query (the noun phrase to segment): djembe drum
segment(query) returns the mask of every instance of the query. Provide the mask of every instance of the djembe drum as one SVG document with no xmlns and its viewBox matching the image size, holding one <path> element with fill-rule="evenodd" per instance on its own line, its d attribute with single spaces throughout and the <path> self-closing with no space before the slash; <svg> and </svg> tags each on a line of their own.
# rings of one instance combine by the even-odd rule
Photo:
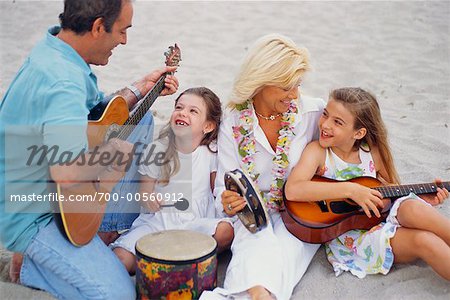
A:
<svg viewBox="0 0 450 300">
<path fill-rule="evenodd" d="M 210 236 L 197 232 L 185 230 L 168 230 L 149 234 L 138 240 L 136 244 L 136 258 L 137 262 L 136 277 L 136 282 L 138 299 L 198 299 L 204 290 L 211 290 L 216 287 L 217 279 L 217 256 L 216 258 L 217 245 L 216 241 Z"/>
</svg>

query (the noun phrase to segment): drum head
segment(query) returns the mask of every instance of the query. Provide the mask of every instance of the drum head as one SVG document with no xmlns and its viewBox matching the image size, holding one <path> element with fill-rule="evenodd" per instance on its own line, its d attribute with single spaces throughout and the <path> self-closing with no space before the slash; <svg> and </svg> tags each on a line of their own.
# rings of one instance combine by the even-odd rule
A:
<svg viewBox="0 0 450 300">
<path fill-rule="evenodd" d="M 267 226 L 269 218 L 264 204 L 261 198 L 261 194 L 259 190 L 247 174 L 240 170 L 236 169 L 236 170 L 225 173 L 224 177 L 226 189 L 237 192 L 239 194 L 247 201 L 247 204 L 237 215 L 246 228 L 251 232 L 255 233 Z"/>
<path fill-rule="evenodd" d="M 144 256 L 157 260 L 167 262 L 185 262 L 193 260 L 197 260 L 209 255 L 215 253 L 217 246 L 215 239 L 208 235 L 194 231 L 184 230 L 167 230 L 146 235 L 137 241 L 136 246 L 136 252 Z"/>
</svg>

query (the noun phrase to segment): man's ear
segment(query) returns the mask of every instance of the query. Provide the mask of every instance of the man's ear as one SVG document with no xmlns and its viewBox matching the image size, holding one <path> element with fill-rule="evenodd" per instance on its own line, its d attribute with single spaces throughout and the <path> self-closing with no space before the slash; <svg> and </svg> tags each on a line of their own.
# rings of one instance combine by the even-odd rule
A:
<svg viewBox="0 0 450 300">
<path fill-rule="evenodd" d="M 103 18 L 99 17 L 94 21 L 92 26 L 91 31 L 92 36 L 96 38 L 106 32 Z"/>
<path fill-rule="evenodd" d="M 365 137 L 365 136 L 367 132 L 366 128 L 361 128 L 357 130 L 354 135 L 354 139 L 359 140 Z"/>
</svg>

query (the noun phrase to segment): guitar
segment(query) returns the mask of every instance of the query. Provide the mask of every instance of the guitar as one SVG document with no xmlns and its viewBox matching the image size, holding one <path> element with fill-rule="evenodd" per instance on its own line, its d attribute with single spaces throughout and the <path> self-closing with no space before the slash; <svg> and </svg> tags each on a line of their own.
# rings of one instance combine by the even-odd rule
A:
<svg viewBox="0 0 450 300">
<path fill-rule="evenodd" d="M 64 195 L 64 199 L 68 199 L 69 195 L 82 197 L 91 201 L 57 201 L 56 213 L 54 213 L 55 220 L 61 232 L 74 246 L 83 246 L 90 242 L 97 232 L 101 224 L 108 200 L 112 189 L 126 173 L 113 170 L 102 174 L 97 181 L 80 181 L 67 188 L 63 188 L 57 183 L 56 188 L 57 195 Z M 164 88 L 166 73 L 158 79 L 156 83 L 130 113 L 125 99 L 119 95 L 114 97 L 109 101 L 101 102 L 90 111 L 87 132 L 88 140 L 90 149 L 102 145 L 114 137 L 125 141 L 148 111 Z M 165 53 L 167 66 L 177 66 L 181 58 L 181 52 L 176 43 Z"/>
<path fill-rule="evenodd" d="M 382 186 L 381 182 L 378 179 L 370 177 L 360 177 L 348 180 L 377 190 L 382 194 L 385 207 L 380 213 L 381 217 L 379 218 L 374 215 L 369 219 L 360 206 L 350 199 L 336 199 L 313 202 L 301 202 L 288 200 L 284 197 L 285 210 L 280 211 L 284 223 L 287 229 L 295 236 L 302 241 L 310 243 L 325 243 L 352 229 L 365 229 L 367 230 L 385 220 L 394 201 L 399 197 L 406 196 L 411 192 L 418 195 L 438 192 L 436 183 L 427 183 L 407 185 Z M 314 176 L 312 180 L 322 182 L 338 182 L 338 181 L 318 176 Z M 443 182 L 441 187 L 450 188 L 450 182 Z"/>
</svg>

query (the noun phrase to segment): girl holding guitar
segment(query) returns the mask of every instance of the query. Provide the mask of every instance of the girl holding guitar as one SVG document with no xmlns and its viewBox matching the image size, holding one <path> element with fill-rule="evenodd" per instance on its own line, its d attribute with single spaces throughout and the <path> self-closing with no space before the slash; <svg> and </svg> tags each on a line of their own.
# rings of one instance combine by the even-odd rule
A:
<svg viewBox="0 0 450 300">
<path fill-rule="evenodd" d="M 320 138 L 306 147 L 299 162 L 291 173 L 285 187 L 286 203 L 299 201 L 318 202 L 324 199 L 349 198 L 358 204 L 369 218 L 382 220 L 381 213 L 386 213 L 386 220 L 368 230 L 353 229 L 326 243 L 327 258 L 333 266 L 336 276 L 347 270 L 359 278 L 378 273 L 387 274 L 394 263 L 406 263 L 420 258 L 432 267 L 443 278 L 450 281 L 450 221 L 431 206 L 441 204 L 450 193 L 444 188 L 437 188 L 435 194 L 423 194 L 421 199 L 413 193 L 396 200 L 388 212 L 390 202 L 380 191 L 352 182 L 328 182 L 312 180 L 315 175 L 321 176 L 339 181 L 344 181 L 362 176 L 375 177 L 389 184 L 398 184 L 399 180 L 387 140 L 387 133 L 381 117 L 379 106 L 374 96 L 359 88 L 341 88 L 331 92 L 329 101 L 319 121 Z M 325 205 L 324 210 L 330 208 Z"/>
</svg>

